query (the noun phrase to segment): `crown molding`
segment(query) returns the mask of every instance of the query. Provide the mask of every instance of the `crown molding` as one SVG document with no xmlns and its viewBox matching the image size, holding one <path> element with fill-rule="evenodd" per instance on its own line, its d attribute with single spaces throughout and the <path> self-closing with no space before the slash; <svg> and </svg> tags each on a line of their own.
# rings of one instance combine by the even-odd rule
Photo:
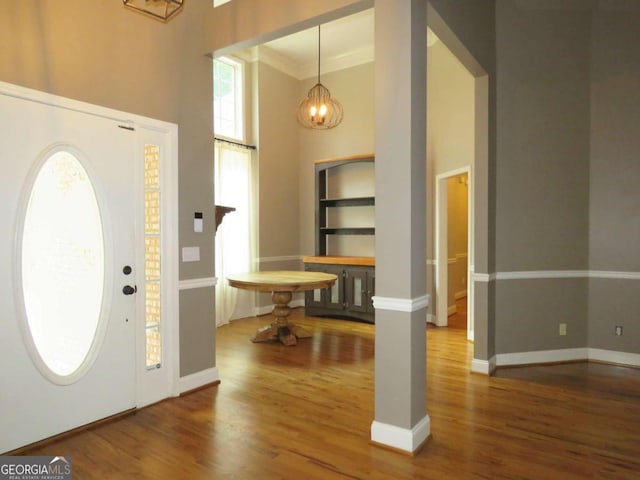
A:
<svg viewBox="0 0 640 480">
<path fill-rule="evenodd" d="M 356 49 L 333 56 L 329 57 L 322 57 L 321 62 L 321 75 L 353 67 L 374 61 L 374 46 L 370 45 L 362 48 Z M 299 80 L 317 77 L 317 59 L 314 60 L 300 66 L 297 78 Z"/>
<path fill-rule="evenodd" d="M 262 45 L 239 52 L 235 55 L 248 62 L 253 62 L 260 61 L 290 76 L 300 80 L 317 77 L 317 58 L 304 64 L 300 64 L 277 52 L 267 46 Z M 321 64 L 321 75 L 353 67 L 359 65 L 374 61 L 374 47 L 373 46 L 357 49 L 334 56 L 330 57 L 323 57 Z"/>
</svg>

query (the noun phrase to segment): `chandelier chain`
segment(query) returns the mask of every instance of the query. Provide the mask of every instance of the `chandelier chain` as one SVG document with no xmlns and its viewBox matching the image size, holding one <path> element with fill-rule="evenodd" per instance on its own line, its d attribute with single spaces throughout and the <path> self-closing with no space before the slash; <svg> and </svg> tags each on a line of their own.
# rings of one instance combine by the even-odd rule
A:
<svg viewBox="0 0 640 480">
<path fill-rule="evenodd" d="M 321 42 L 320 31 L 321 25 L 318 25 L 318 83 L 320 83 L 320 69 L 321 49 Z"/>
</svg>

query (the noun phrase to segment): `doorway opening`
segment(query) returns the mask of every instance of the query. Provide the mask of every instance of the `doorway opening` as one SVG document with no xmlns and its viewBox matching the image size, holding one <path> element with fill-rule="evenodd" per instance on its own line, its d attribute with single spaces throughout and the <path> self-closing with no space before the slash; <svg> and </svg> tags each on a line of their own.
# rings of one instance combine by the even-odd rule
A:
<svg viewBox="0 0 640 480">
<path fill-rule="evenodd" d="M 469 288 L 472 269 L 472 234 L 473 230 L 472 185 L 471 167 L 464 167 L 437 175 L 435 181 L 436 199 L 435 240 L 436 262 L 436 325 L 463 327 L 467 330 L 467 338 L 473 341 L 473 328 L 472 289 Z M 466 315 L 462 315 L 458 308 L 464 308 Z M 454 315 L 451 322 L 449 317 Z"/>
</svg>

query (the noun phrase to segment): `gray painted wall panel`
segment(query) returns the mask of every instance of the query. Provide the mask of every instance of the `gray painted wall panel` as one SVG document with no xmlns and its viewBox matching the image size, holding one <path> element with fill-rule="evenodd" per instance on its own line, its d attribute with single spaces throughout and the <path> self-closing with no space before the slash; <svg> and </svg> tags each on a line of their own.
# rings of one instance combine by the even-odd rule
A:
<svg viewBox="0 0 640 480">
<path fill-rule="evenodd" d="M 496 271 L 583 269 L 587 267 L 588 255 L 589 136 L 589 97 L 590 93 L 589 64 L 590 12 L 521 11 L 512 2 L 498 1 L 497 6 L 497 43 L 498 123 L 496 180 L 497 184 L 496 231 Z"/>
<path fill-rule="evenodd" d="M 633 353 L 640 354 L 640 294 L 640 280 L 609 279 L 591 278 L 588 289 L 589 295 L 589 314 L 588 347 L 594 348 Z M 623 336 L 615 336 L 615 325 L 623 326 Z"/>
<path fill-rule="evenodd" d="M 261 256 L 272 256 L 295 255 L 299 253 L 299 176 L 298 161 L 299 139 L 297 134 L 298 124 L 293 114 L 301 97 L 298 95 L 299 81 L 262 62 L 257 63 L 258 86 L 258 102 L 257 111 L 259 128 L 258 132 L 259 200 L 259 250 Z"/>
<path fill-rule="evenodd" d="M 598 270 L 640 271 L 640 97 L 638 90 L 640 83 L 640 43 L 637 38 L 640 27 L 640 12 L 598 12 L 594 15 L 592 51 L 591 125 L 590 254 L 590 269 Z"/>
<path fill-rule="evenodd" d="M 581 278 L 571 278 L 567 279 L 531 279 L 495 281 L 496 305 L 496 354 L 584 347 L 587 345 L 587 279 Z M 559 323 L 567 323 L 567 336 L 559 336 Z"/>
<path fill-rule="evenodd" d="M 180 336 L 180 376 L 183 377 L 215 366 L 215 320 L 214 287 L 180 290 L 180 317 L 181 321 Z"/>
<path fill-rule="evenodd" d="M 377 310 L 375 344 L 375 412 L 377 421 L 388 424 L 410 429 L 424 417 L 426 401 L 426 335 L 425 310 L 411 313 Z M 389 347 L 392 345 L 400 346 L 395 348 Z M 384 315 L 383 321 L 378 320 Z"/>
</svg>

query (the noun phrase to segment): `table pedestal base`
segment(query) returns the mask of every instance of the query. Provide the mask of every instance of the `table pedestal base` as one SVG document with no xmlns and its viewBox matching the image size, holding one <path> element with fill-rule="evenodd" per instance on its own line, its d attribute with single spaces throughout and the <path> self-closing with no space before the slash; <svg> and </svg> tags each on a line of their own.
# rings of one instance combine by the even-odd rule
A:
<svg viewBox="0 0 640 480">
<path fill-rule="evenodd" d="M 285 345 L 289 346 L 293 346 L 297 344 L 297 338 L 307 338 L 312 336 L 311 332 L 302 327 L 289 322 L 288 319 L 290 312 L 290 308 L 288 305 L 292 297 L 292 292 L 272 292 L 272 299 L 274 303 L 274 307 L 272 313 L 275 318 L 271 324 L 260 328 L 252 339 L 253 342 L 265 342 L 278 340 Z"/>
</svg>

